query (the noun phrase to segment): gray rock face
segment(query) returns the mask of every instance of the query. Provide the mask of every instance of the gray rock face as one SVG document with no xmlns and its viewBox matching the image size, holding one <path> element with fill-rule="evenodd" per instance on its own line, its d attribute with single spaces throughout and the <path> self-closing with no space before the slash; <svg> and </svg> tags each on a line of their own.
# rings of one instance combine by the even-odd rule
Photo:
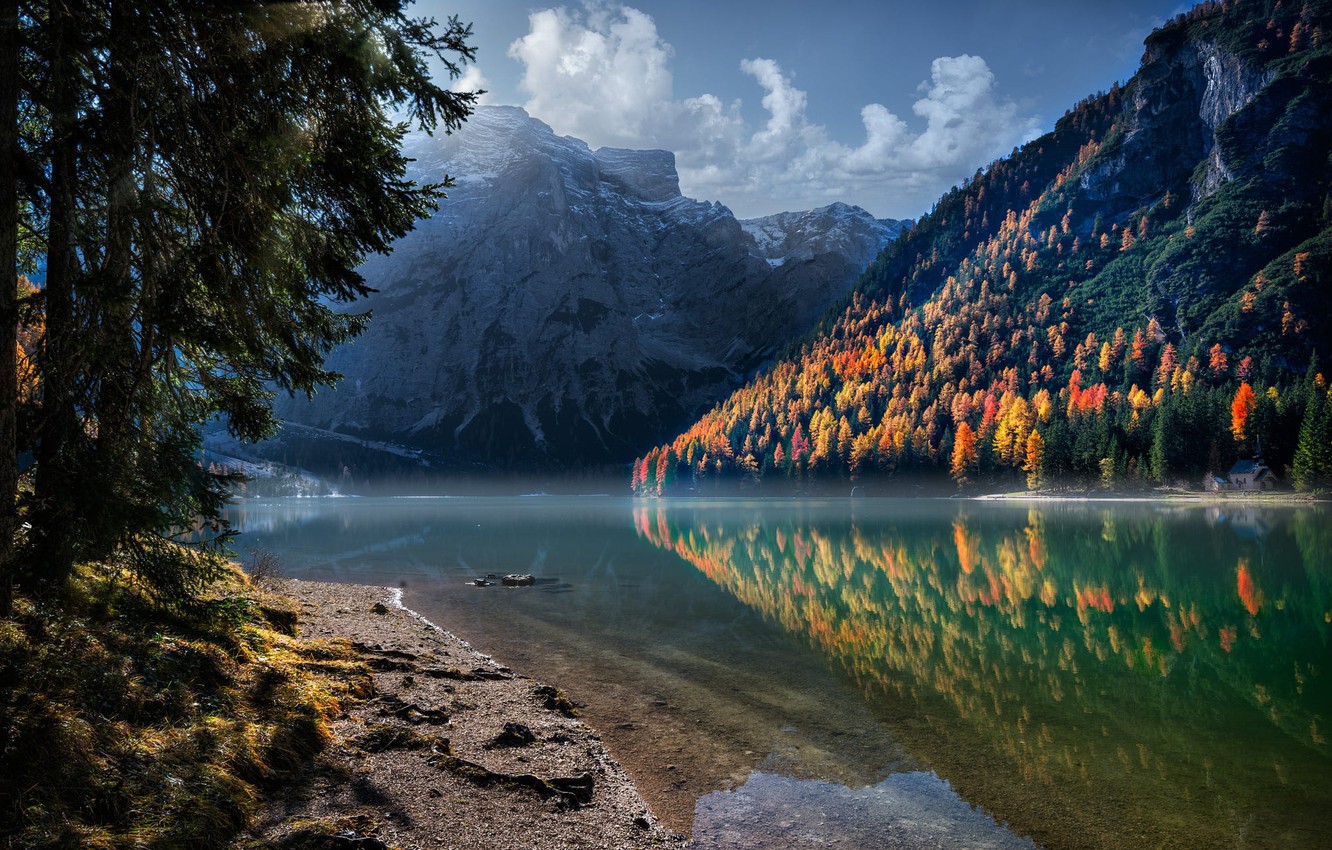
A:
<svg viewBox="0 0 1332 850">
<path fill-rule="evenodd" d="M 571 468 L 619 463 L 674 431 L 738 384 L 741 378 L 818 319 L 828 304 L 842 293 L 901 226 L 845 204 L 740 223 L 724 206 L 682 197 L 671 152 L 592 149 L 578 139 L 560 137 L 516 107 L 480 108 L 460 133 L 408 139 L 418 180 L 439 180 L 446 172 L 458 180 L 439 212 L 398 243 L 392 256 L 373 258 L 362 271 L 378 292 L 365 304 L 375 315 L 365 335 L 334 353 L 329 365 L 346 376 L 340 386 L 313 399 L 280 401 L 278 413 L 291 423 L 416 448 L 446 463 L 501 469 Z"/>
<path fill-rule="evenodd" d="M 742 228 L 754 241 L 758 253 L 776 267 L 788 262 L 807 261 L 822 255 L 843 256 L 854 267 L 862 271 L 877 255 L 882 245 L 900 231 L 902 223 L 875 220 L 860 208 L 836 202 L 829 206 L 803 212 L 785 212 L 761 218 L 741 221 Z"/>
<path fill-rule="evenodd" d="M 1205 160 L 1207 164 L 1192 186 L 1194 201 L 1211 195 L 1231 177 L 1231 167 L 1218 140 L 1218 130 L 1227 119 L 1250 104 L 1258 93 L 1271 82 L 1272 73 L 1248 68 L 1234 55 L 1214 42 L 1166 38 L 1150 40 L 1125 113 L 1123 138 L 1114 154 L 1081 176 L 1081 185 L 1091 200 L 1104 201 L 1119 197 L 1131 202 L 1154 196 L 1178 174 Z"/>
<path fill-rule="evenodd" d="M 1247 68 L 1230 52 L 1211 42 L 1204 42 L 1195 46 L 1198 59 L 1202 66 L 1205 83 L 1199 114 L 1206 129 L 1207 168 L 1194 187 L 1195 199 L 1201 199 L 1215 193 L 1222 184 L 1233 179 L 1231 164 L 1223 154 L 1222 146 L 1217 144 L 1217 132 L 1224 121 L 1250 104 L 1261 90 L 1267 87 L 1273 78 L 1273 72 Z"/>
</svg>

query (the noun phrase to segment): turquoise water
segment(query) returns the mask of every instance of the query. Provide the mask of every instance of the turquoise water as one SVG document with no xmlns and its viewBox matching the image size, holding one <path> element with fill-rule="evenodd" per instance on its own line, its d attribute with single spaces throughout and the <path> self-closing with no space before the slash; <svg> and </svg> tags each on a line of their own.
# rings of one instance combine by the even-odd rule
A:
<svg viewBox="0 0 1332 850">
<path fill-rule="evenodd" d="M 1105 502 L 1026 505 L 939 500 L 675 501 L 536 497 L 484 499 L 331 499 L 248 503 L 232 508 L 242 551 L 257 545 L 277 553 L 289 576 L 404 586 L 409 604 L 510 664 L 567 688 L 667 821 L 693 832 L 701 847 L 1319 847 L 1332 832 L 1332 752 L 1327 743 L 1332 697 L 1332 517 L 1318 506 L 1252 510 Z M 539 580 L 531 589 L 475 588 L 471 578 L 507 572 L 532 572 Z"/>
</svg>

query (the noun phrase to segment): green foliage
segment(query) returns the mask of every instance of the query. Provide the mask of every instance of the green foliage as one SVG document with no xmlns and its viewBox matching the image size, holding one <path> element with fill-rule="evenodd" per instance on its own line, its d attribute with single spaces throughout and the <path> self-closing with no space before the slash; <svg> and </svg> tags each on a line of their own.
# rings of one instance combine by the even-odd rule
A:
<svg viewBox="0 0 1332 850">
<path fill-rule="evenodd" d="M 197 590 L 213 567 L 164 556 L 163 538 L 221 544 L 228 530 L 217 522 L 225 482 L 198 465 L 198 426 L 220 416 L 235 436 L 257 440 L 275 430 L 269 402 L 274 391 L 310 393 L 338 378 L 322 366 L 325 354 L 361 331 L 368 317 L 341 308 L 368 291 L 356 268 L 368 253 L 383 253 L 442 197 L 447 183 L 419 186 L 406 179 L 400 143 L 410 124 L 452 131 L 469 114 L 475 95 L 452 93 L 431 80 L 429 63 L 438 60 L 455 76 L 473 56 L 469 28 L 452 19 L 442 28 L 407 15 L 408 2 L 363 0 L 198 6 L 170 1 L 18 4 L 23 86 L 19 140 L 22 252 L 36 246 L 47 258 L 38 408 L 18 436 L 18 449 L 36 456 L 35 493 L 24 505 L 33 531 L 26 581 L 58 588 L 74 562 L 114 557 L 156 584 L 164 598 Z"/>
<path fill-rule="evenodd" d="M 1300 427 L 1297 446 L 1292 465 L 1292 476 L 1297 487 L 1308 490 L 1325 490 L 1332 486 L 1332 405 L 1325 382 L 1318 376 L 1308 387 L 1305 411 Z"/>
</svg>

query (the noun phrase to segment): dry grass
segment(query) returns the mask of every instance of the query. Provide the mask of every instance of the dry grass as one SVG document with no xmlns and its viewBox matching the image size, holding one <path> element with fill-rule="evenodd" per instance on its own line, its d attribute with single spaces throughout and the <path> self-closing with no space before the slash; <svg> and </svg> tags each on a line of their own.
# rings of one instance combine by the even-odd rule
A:
<svg viewBox="0 0 1332 850">
<path fill-rule="evenodd" d="M 329 723 L 349 701 L 373 692 L 372 676 L 346 641 L 302 641 L 295 637 L 296 611 L 292 603 L 269 594 L 235 570 L 217 584 L 208 599 L 187 610 L 164 609 L 120 574 L 91 566 L 81 571 L 69 600 L 58 606 L 21 598 L 0 626 L 0 845 L 29 848 L 225 848 L 248 828 L 263 794 L 297 777 L 331 738 Z"/>
<path fill-rule="evenodd" d="M 243 568 L 252 583 L 266 589 L 270 588 L 275 580 L 280 578 L 282 573 L 280 560 L 276 554 L 264 549 L 257 548 L 250 551 L 249 555 L 243 562 Z"/>
</svg>

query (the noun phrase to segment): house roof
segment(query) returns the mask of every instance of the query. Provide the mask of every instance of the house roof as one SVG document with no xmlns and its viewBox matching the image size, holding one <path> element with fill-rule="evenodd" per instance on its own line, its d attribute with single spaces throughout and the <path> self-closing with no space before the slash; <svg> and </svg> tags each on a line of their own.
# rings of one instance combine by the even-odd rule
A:
<svg viewBox="0 0 1332 850">
<path fill-rule="evenodd" d="M 1228 474 L 1231 475 L 1253 473 L 1261 468 L 1267 468 L 1257 459 L 1246 459 L 1238 461 L 1233 465 Z"/>
</svg>

